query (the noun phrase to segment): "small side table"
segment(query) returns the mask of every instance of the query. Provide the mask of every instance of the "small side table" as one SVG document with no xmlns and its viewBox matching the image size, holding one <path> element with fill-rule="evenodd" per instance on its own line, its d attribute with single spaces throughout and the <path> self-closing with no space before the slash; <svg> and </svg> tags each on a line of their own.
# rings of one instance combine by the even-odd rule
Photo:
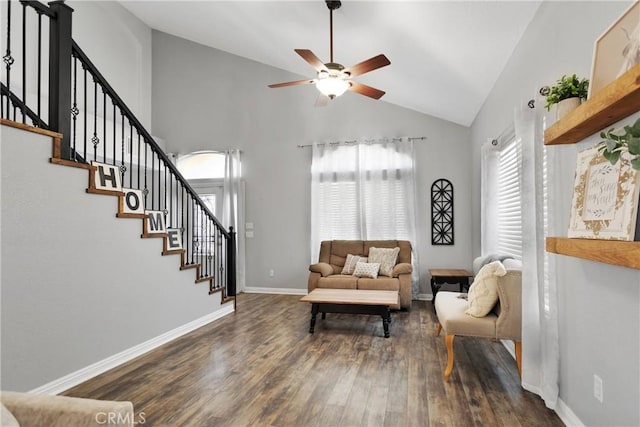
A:
<svg viewBox="0 0 640 427">
<path fill-rule="evenodd" d="M 432 303 L 435 303 L 436 294 L 444 283 L 452 284 L 457 282 L 459 285 L 460 292 L 464 292 L 465 287 L 469 289 L 469 278 L 474 276 L 469 271 L 462 269 L 430 269 L 429 272 L 431 276 L 431 286 L 433 297 Z"/>
</svg>

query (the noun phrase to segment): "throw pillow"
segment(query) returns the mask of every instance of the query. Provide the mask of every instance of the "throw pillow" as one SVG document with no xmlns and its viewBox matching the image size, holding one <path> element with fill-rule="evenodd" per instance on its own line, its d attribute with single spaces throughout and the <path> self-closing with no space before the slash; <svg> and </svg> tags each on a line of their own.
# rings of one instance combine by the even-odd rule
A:
<svg viewBox="0 0 640 427">
<path fill-rule="evenodd" d="M 353 275 L 359 277 L 364 277 L 376 279 L 377 278 L 380 265 L 379 263 L 373 263 L 357 262 Z"/>
<path fill-rule="evenodd" d="M 368 261 L 367 257 L 364 257 L 356 255 L 348 254 L 345 263 L 344 267 L 341 273 L 342 274 L 352 275 L 358 262 L 362 262 L 367 263 Z"/>
<path fill-rule="evenodd" d="M 494 261 L 482 267 L 478 273 L 469 289 L 468 296 L 468 308 L 465 313 L 475 317 L 484 317 L 490 312 L 498 301 L 497 282 L 497 278 L 506 274 L 506 269 L 500 261 Z"/>
<path fill-rule="evenodd" d="M 392 273 L 393 269 L 396 264 L 397 259 L 400 249 L 399 247 L 393 248 L 379 248 L 371 247 L 369 250 L 369 263 L 380 263 L 380 270 L 379 274 L 385 276 L 392 277 Z"/>
</svg>

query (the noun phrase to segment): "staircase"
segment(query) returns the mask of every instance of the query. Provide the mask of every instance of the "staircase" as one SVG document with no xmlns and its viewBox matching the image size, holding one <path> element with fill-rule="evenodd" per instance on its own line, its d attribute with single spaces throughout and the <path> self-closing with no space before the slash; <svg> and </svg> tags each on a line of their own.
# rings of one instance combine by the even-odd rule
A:
<svg viewBox="0 0 640 427">
<path fill-rule="evenodd" d="M 89 193 L 118 197 L 117 218 L 140 220 L 141 239 L 163 238 L 163 256 L 180 256 L 179 270 L 194 269 L 195 283 L 208 283 L 208 294 L 220 294 L 222 303 L 235 302 L 236 268 L 236 248 L 234 227 L 226 229 L 211 212 L 164 152 L 82 50 L 71 38 L 72 9 L 60 1 L 52 2 L 47 6 L 36 1 L 9 1 L 5 17 L 7 28 L 4 57 L 5 71 L 0 88 L 0 124 L 16 127 L 45 129 L 53 139 L 51 162 L 61 166 L 86 169 Z M 26 58 L 36 50 L 38 58 L 37 72 L 29 68 Z M 43 84 L 40 70 L 48 64 L 49 85 Z M 48 19 L 49 35 L 42 34 L 42 19 Z M 43 41 L 48 43 L 48 55 L 41 54 Z M 23 27 L 12 27 L 12 19 Z M 29 13 L 38 19 L 25 19 Z M 18 41 L 15 34 L 22 34 Z"/>
</svg>

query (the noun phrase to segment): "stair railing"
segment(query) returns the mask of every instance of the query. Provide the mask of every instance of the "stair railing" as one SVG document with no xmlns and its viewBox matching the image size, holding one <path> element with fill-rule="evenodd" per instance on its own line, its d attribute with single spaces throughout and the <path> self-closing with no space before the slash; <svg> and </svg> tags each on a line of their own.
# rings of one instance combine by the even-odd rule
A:
<svg viewBox="0 0 640 427">
<path fill-rule="evenodd" d="M 235 233 L 232 226 L 226 230 L 160 147 L 84 52 L 71 38 L 72 10 L 62 1 L 51 2 L 48 7 L 36 1 L 22 1 L 21 58 L 18 69 L 22 77 L 21 82 L 13 83 L 12 74 L 16 56 L 12 51 L 11 36 L 21 32 L 11 28 L 11 0 L 7 1 L 7 32 L 4 61 L 6 70 L 0 93 L 0 117 L 25 123 L 30 119 L 33 125 L 62 133 L 61 157 L 66 160 L 85 162 L 98 162 L 119 167 L 123 187 L 142 190 L 146 210 L 161 211 L 165 214 L 166 228 L 180 229 L 183 243 L 183 268 L 197 267 L 197 281 L 210 280 L 210 293 L 223 289 L 228 297 L 236 294 Z M 27 16 L 27 8 L 33 9 L 37 15 L 37 51 L 36 94 L 29 90 Z M 49 82 L 47 89 L 42 82 L 42 16 L 48 17 L 49 33 Z M 41 118 L 43 113 L 42 98 L 48 88 L 48 126 Z M 12 87 L 21 84 L 22 99 L 12 93 Z M 35 99 L 36 111 L 28 107 L 26 100 Z"/>
</svg>

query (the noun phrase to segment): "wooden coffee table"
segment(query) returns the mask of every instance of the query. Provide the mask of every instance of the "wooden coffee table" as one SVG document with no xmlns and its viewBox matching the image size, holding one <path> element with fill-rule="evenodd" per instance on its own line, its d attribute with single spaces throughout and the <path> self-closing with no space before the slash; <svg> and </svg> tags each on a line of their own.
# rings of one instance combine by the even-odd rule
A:
<svg viewBox="0 0 640 427">
<path fill-rule="evenodd" d="M 309 333 L 314 333 L 317 313 L 322 312 L 322 318 L 325 319 L 327 313 L 370 314 L 382 316 L 384 333 L 385 338 L 390 337 L 389 328 L 389 323 L 391 323 L 390 306 L 395 305 L 399 303 L 399 293 L 396 291 L 372 290 L 340 289 L 316 288 L 299 301 L 312 303 L 312 308 Z"/>
</svg>

